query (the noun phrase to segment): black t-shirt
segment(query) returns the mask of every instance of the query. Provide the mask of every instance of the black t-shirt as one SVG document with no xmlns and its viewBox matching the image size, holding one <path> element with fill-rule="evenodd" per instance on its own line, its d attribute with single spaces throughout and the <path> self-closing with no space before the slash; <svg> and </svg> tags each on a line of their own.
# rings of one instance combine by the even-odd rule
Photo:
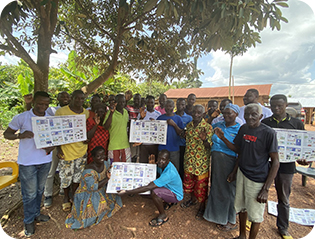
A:
<svg viewBox="0 0 315 239">
<path fill-rule="evenodd" d="M 278 147 L 276 135 L 275 131 L 272 128 L 262 123 L 256 128 L 249 128 L 246 124 L 242 125 L 237 135 L 234 140 L 234 143 L 240 148 L 239 163 L 239 167 L 243 174 L 248 178 L 253 181 L 258 182 L 265 182 L 267 178 L 269 171 L 269 153 L 278 152 Z"/>
<path fill-rule="evenodd" d="M 302 121 L 296 118 L 293 118 L 291 117 L 287 114 L 286 118 L 285 118 L 281 121 L 280 122 L 273 117 L 273 116 L 263 119 L 262 122 L 267 125 L 273 128 L 295 129 L 298 130 L 305 130 L 304 125 Z M 294 174 L 296 171 L 295 162 L 290 162 L 292 163 L 280 163 L 279 172 L 279 173 L 288 174 Z"/>
</svg>

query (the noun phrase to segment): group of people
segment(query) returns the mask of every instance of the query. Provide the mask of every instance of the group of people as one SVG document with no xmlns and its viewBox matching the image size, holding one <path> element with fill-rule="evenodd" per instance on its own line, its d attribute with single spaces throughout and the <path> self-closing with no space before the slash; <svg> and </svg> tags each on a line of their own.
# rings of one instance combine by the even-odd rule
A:
<svg viewBox="0 0 315 239">
<path fill-rule="evenodd" d="M 286 113 L 287 99 L 285 95 L 274 95 L 270 100 L 271 110 L 258 102 L 259 94 L 256 89 L 248 89 L 243 99 L 245 105 L 241 107 L 232 103 L 228 98 L 220 101 L 209 100 L 206 112 L 204 105 L 196 104 L 196 95 L 190 94 L 187 99 L 181 98 L 177 99 L 174 113 L 175 103 L 164 94 L 159 96 L 159 105 L 155 107 L 155 98 L 150 95 L 142 99 L 140 94 L 133 94 L 133 104 L 127 104 L 132 96 L 129 91 L 125 94 L 111 95 L 104 100 L 97 93 L 91 97 L 89 109 L 82 108 L 86 98 L 82 90 L 76 90 L 70 95 L 66 92 L 60 92 L 57 97 L 59 103 L 58 107 L 49 107 L 50 97 L 46 92 L 39 91 L 34 94 L 32 108 L 14 117 L 4 133 L 5 138 L 11 140 L 20 139 L 18 160 L 24 208 L 25 235 L 29 236 L 35 233 L 35 221 L 49 221 L 49 216 L 40 214 L 41 197 L 44 192 L 45 199 L 44 205 L 47 209 L 52 205 L 53 181 L 57 167 L 59 171 L 61 191 L 64 195 L 62 210 L 69 213 L 65 221 L 67 228 L 78 229 L 97 224 L 105 217 L 110 217 L 122 207 L 121 195 L 151 191 L 151 197 L 159 212 L 158 216 L 149 222 L 149 226 L 160 226 L 169 220 L 165 211 L 179 202 L 182 209 L 198 204 L 198 209 L 195 215 L 196 220 L 204 219 L 217 224 L 217 229 L 227 231 L 236 229 L 236 215 L 239 214 L 239 238 L 246 238 L 246 226 L 247 218 L 251 223 L 249 238 L 255 238 L 262 222 L 269 189 L 274 180 L 278 198 L 278 207 L 277 226 L 280 235 L 286 239 L 291 237 L 288 231 L 289 209 L 289 199 L 293 175 L 295 171 L 295 163 L 279 163 L 278 148 L 276 134 L 272 128 L 304 129 L 303 123 L 299 120 L 291 117 Z M 32 129 L 31 118 L 37 116 L 64 116 L 67 115 L 86 115 L 87 142 L 79 142 L 41 149 L 36 149 Z M 146 186 L 131 190 L 123 190 L 115 194 L 106 194 L 106 185 L 110 177 L 110 166 L 114 162 L 127 162 L 156 163 L 158 167 L 158 178 Z M 168 125 L 166 145 L 142 144 L 129 144 L 128 133 L 129 124 L 131 119 L 146 120 L 166 120 Z M 209 179 L 212 186 L 209 192 Z M 305 159 L 298 162 L 305 164 Z"/>
</svg>

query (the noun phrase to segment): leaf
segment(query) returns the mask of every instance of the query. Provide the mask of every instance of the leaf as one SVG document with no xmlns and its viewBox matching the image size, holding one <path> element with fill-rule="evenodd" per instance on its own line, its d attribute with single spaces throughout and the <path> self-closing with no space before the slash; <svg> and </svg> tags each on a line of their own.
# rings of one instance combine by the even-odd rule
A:
<svg viewBox="0 0 315 239">
<path fill-rule="evenodd" d="M 161 1 L 158 5 L 156 12 L 157 17 L 158 16 L 161 16 L 164 12 L 165 6 L 163 2 Z"/>
<path fill-rule="evenodd" d="M 151 11 L 156 4 L 157 4 L 158 0 L 149 0 L 144 6 L 143 11 L 144 9 L 144 13 L 145 12 Z"/>
<path fill-rule="evenodd" d="M 288 8 L 289 6 L 287 3 L 283 2 L 276 2 L 275 4 L 283 7 Z"/>
<path fill-rule="evenodd" d="M 19 76 L 17 78 L 19 86 L 20 93 L 23 95 L 29 94 L 28 87 L 26 81 L 25 82 L 24 78 L 22 74 L 19 74 Z"/>
<path fill-rule="evenodd" d="M 244 10 L 241 6 L 239 13 L 239 18 L 243 18 L 244 14 Z"/>
</svg>

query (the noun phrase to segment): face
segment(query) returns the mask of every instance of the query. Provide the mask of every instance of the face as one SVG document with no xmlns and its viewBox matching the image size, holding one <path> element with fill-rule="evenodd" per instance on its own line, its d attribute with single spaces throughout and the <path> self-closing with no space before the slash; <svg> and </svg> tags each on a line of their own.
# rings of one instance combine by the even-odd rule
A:
<svg viewBox="0 0 315 239">
<path fill-rule="evenodd" d="M 187 104 L 191 106 L 195 104 L 194 103 L 196 102 L 196 96 L 194 95 L 190 95 L 187 100 Z"/>
<path fill-rule="evenodd" d="M 260 119 L 264 116 L 261 114 L 259 114 L 257 106 L 252 108 L 245 108 L 244 117 L 246 121 L 246 124 L 251 128 L 255 128 L 259 126 L 260 124 Z"/>
<path fill-rule="evenodd" d="M 140 106 L 141 100 L 141 96 L 139 95 L 135 95 L 133 99 L 135 107 L 136 106 Z"/>
<path fill-rule="evenodd" d="M 223 112 L 226 105 L 230 103 L 229 101 L 222 101 L 220 104 L 220 111 Z"/>
<path fill-rule="evenodd" d="M 115 103 L 115 96 L 114 95 L 110 95 L 108 99 L 109 104 L 111 105 Z"/>
<path fill-rule="evenodd" d="M 98 107 L 96 110 L 97 115 L 101 118 L 104 118 L 105 116 L 105 114 L 106 112 L 104 107 Z"/>
<path fill-rule="evenodd" d="M 202 120 L 203 116 L 203 111 L 201 107 L 194 107 L 192 114 L 193 120 L 195 122 L 200 122 Z"/>
<path fill-rule="evenodd" d="M 174 103 L 170 102 L 168 102 L 167 104 L 166 102 L 165 109 L 166 114 L 170 114 L 173 113 L 174 107 Z"/>
<path fill-rule="evenodd" d="M 45 112 L 49 106 L 50 100 L 50 98 L 48 97 L 38 96 L 34 101 L 34 105 L 33 110 L 34 114 L 40 116 L 44 116 L 45 114 Z"/>
<path fill-rule="evenodd" d="M 154 100 L 150 98 L 151 99 L 148 99 L 146 104 L 147 108 L 148 111 L 152 111 L 154 107 L 155 102 L 154 101 Z"/>
<path fill-rule="evenodd" d="M 59 94 L 57 99 L 61 107 L 68 105 L 70 102 L 70 96 L 67 92 L 63 92 Z"/>
<path fill-rule="evenodd" d="M 124 96 L 120 96 L 122 97 L 118 97 L 117 101 L 116 104 L 117 102 L 116 109 L 120 111 L 121 110 L 125 107 L 126 101 Z"/>
<path fill-rule="evenodd" d="M 92 97 L 92 98 L 90 103 L 92 108 L 93 108 L 97 105 L 95 104 L 101 103 L 101 99 L 99 97 L 96 96 Z"/>
<path fill-rule="evenodd" d="M 84 103 L 85 98 L 84 94 L 78 93 L 74 95 L 73 94 L 71 101 L 72 99 L 72 102 L 73 106 L 78 107 L 82 107 Z"/>
<path fill-rule="evenodd" d="M 181 112 L 184 111 L 185 107 L 186 107 L 186 103 L 185 100 L 179 100 L 181 101 L 177 101 L 176 104 L 177 111 Z"/>
<path fill-rule="evenodd" d="M 157 161 L 157 166 L 162 169 L 163 169 L 167 166 L 169 162 L 169 158 L 167 154 L 168 153 L 159 153 Z"/>
<path fill-rule="evenodd" d="M 286 108 L 288 104 L 282 99 L 279 99 L 275 100 L 271 100 L 270 103 L 271 108 L 272 112 L 275 116 L 281 116 L 285 114 L 286 112 Z"/>
<path fill-rule="evenodd" d="M 164 95 L 163 95 L 159 97 L 159 102 L 160 106 L 164 106 L 167 99 L 168 98 Z"/>
<path fill-rule="evenodd" d="M 231 109 L 224 109 L 223 112 L 223 116 L 226 123 L 234 123 L 236 118 L 238 114 L 234 111 Z"/>
<path fill-rule="evenodd" d="M 208 114 L 211 115 L 218 107 L 218 103 L 216 101 L 212 101 L 208 103 Z"/>
<path fill-rule="evenodd" d="M 99 164 L 104 163 L 105 157 L 105 151 L 103 150 L 98 150 L 94 156 L 93 159 L 95 163 Z"/>
<path fill-rule="evenodd" d="M 244 105 L 246 105 L 250 103 L 257 103 L 257 99 L 256 95 L 252 92 L 251 91 L 247 91 L 243 98 Z"/>
</svg>

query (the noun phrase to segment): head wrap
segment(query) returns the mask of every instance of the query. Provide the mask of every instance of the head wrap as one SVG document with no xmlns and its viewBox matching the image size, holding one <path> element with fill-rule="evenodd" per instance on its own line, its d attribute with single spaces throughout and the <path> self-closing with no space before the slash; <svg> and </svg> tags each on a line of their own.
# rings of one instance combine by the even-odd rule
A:
<svg viewBox="0 0 315 239">
<path fill-rule="evenodd" d="M 230 109 L 234 111 L 235 113 L 239 114 L 240 113 L 240 109 L 238 105 L 230 103 L 226 105 L 224 109 Z"/>
</svg>

